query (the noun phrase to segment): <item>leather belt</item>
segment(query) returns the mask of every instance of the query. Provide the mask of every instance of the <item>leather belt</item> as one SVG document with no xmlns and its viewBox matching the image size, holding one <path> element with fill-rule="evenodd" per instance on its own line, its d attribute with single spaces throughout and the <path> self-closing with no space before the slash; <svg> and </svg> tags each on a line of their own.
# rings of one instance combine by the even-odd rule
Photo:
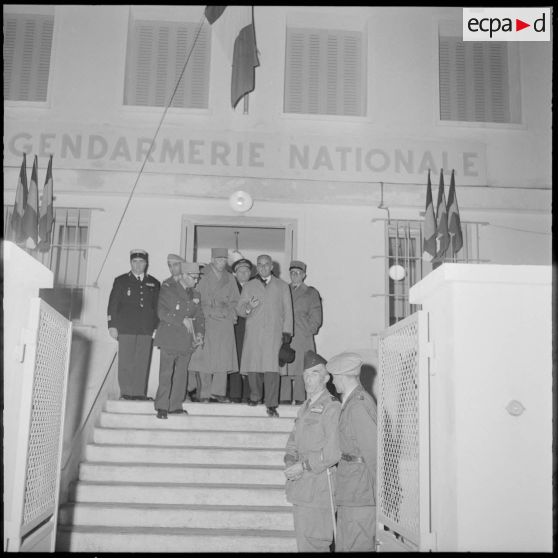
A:
<svg viewBox="0 0 558 558">
<path fill-rule="evenodd" d="M 360 456 L 356 456 L 348 454 L 343 453 L 341 456 L 341 459 L 350 462 L 364 463 L 364 459 Z"/>
</svg>

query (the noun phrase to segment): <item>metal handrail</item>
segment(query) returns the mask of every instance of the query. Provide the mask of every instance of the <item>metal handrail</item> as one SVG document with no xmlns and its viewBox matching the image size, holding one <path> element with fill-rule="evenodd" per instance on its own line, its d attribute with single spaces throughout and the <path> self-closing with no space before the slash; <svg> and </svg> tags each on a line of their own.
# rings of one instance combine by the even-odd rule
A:
<svg viewBox="0 0 558 558">
<path fill-rule="evenodd" d="M 74 436 L 70 444 L 70 450 L 68 454 L 67 458 L 64 464 L 61 468 L 61 471 L 64 471 L 68 465 L 72 456 L 74 452 L 76 440 L 80 437 L 83 430 L 88 423 L 89 419 L 98 399 L 101 392 L 111 371 L 118 352 L 116 349 L 108 367 L 108 369 L 103 380 L 91 405 L 87 415 L 81 424 L 78 430 Z"/>
</svg>

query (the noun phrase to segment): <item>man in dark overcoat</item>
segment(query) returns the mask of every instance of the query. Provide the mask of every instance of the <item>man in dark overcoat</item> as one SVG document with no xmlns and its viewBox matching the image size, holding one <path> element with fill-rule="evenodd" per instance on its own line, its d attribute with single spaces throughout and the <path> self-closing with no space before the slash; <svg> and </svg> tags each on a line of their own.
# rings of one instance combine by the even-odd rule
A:
<svg viewBox="0 0 558 558">
<path fill-rule="evenodd" d="M 339 422 L 339 440 L 341 455 L 336 474 L 335 500 L 337 507 L 337 537 L 335 545 L 336 552 L 345 552 L 354 551 L 369 552 L 375 550 L 376 521 L 376 478 L 377 456 L 377 410 L 375 401 L 362 386 L 359 379 L 362 358 L 357 353 L 345 352 L 331 358 L 325 367 L 332 377 L 337 391 L 343 395 Z"/>
<path fill-rule="evenodd" d="M 247 375 L 242 375 L 239 371 L 229 375 L 229 396 L 232 402 L 239 403 L 248 401 L 249 395 L 249 388 Z M 249 259 L 243 258 L 233 263 L 232 268 L 233 274 L 236 280 L 239 293 L 241 294 L 245 284 L 250 280 L 253 265 Z M 239 316 L 237 322 L 234 326 L 235 339 L 237 351 L 239 370 L 240 370 L 241 359 L 246 325 L 246 318 Z"/>
<path fill-rule="evenodd" d="M 292 399 L 299 405 L 306 399 L 303 377 L 303 366 L 304 356 L 307 351 L 315 351 L 314 337 L 322 324 L 322 305 L 320 295 L 314 287 L 306 285 L 305 281 L 307 265 L 303 262 L 298 260 L 292 260 L 289 268 L 291 280 L 290 287 L 293 304 L 294 320 L 294 334 L 291 345 L 295 352 L 295 360 L 291 363 L 286 365 L 286 375 L 281 376 L 280 402 L 284 404 L 290 404 Z"/>
<path fill-rule="evenodd" d="M 205 330 L 205 323 L 201 303 L 201 295 L 195 288 L 199 278 L 199 267 L 197 263 L 180 263 L 181 275 L 178 281 L 172 276 L 163 282 L 158 303 L 158 312 L 160 323 L 156 333 L 154 342 L 160 349 L 160 361 L 159 384 L 154 405 L 159 419 L 166 419 L 168 414 L 188 414 L 182 406 L 187 384 L 187 369 L 190 358 L 196 346 L 202 343 Z"/>
<path fill-rule="evenodd" d="M 146 273 L 148 262 L 148 253 L 142 249 L 135 249 L 130 252 L 131 271 L 115 278 L 108 302 L 107 315 L 109 334 L 118 341 L 118 380 L 122 399 L 146 400 L 148 380 L 152 349 L 153 334 L 158 324 L 157 305 L 160 283 L 156 278 Z"/>
</svg>

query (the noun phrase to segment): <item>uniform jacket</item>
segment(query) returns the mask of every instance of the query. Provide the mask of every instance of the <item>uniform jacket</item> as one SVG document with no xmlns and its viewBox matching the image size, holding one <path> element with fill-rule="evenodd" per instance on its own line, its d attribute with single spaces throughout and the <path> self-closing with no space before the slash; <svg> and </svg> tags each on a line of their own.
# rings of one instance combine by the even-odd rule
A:
<svg viewBox="0 0 558 558">
<path fill-rule="evenodd" d="M 205 267 L 203 275 L 198 285 L 198 289 L 201 295 L 201 302 L 205 320 L 205 336 L 204 345 L 196 350 L 190 362 L 189 369 L 201 372 L 211 373 L 234 372 L 238 371 L 238 362 L 234 332 L 234 322 L 236 318 L 236 305 L 240 297 L 236 280 L 232 274 L 226 271 L 222 272 L 221 279 L 217 275 L 211 263 Z"/>
<path fill-rule="evenodd" d="M 234 327 L 235 338 L 238 358 L 240 367 L 240 359 L 242 354 L 243 344 L 245 333 L 246 322 L 246 318 L 238 316 L 237 321 Z M 241 295 L 243 288 L 239 281 L 236 279 L 238 290 Z"/>
<path fill-rule="evenodd" d="M 183 323 L 184 317 L 193 318 L 194 333 L 204 333 L 205 329 L 200 294 L 197 290 L 190 288 L 185 289 L 171 276 L 163 282 L 158 300 L 158 314 L 160 321 L 154 340 L 154 344 L 162 349 L 183 353 L 191 353 L 194 336 L 190 334 Z"/>
<path fill-rule="evenodd" d="M 241 363 L 241 372 L 280 372 L 278 357 L 283 332 L 293 334 L 293 318 L 291 294 L 288 284 L 282 280 L 272 276 L 267 287 L 263 284 L 260 278 L 257 276 L 246 283 L 236 308 L 238 315 L 246 318 L 246 328 Z M 252 296 L 258 297 L 260 304 L 247 315 L 246 310 L 250 307 L 249 301 Z"/>
<path fill-rule="evenodd" d="M 341 458 L 337 470 L 336 504 L 350 507 L 371 506 L 376 505 L 376 473 L 377 451 L 377 411 L 375 402 L 362 386 L 358 385 L 348 397 L 341 409 L 339 421 L 339 440 L 341 453 L 363 458 L 364 462 L 350 462 Z"/>
<path fill-rule="evenodd" d="M 320 297 L 318 292 L 314 287 L 301 283 L 295 290 L 291 284 L 290 286 L 293 304 L 294 320 L 294 336 L 290 346 L 295 350 L 295 359 L 292 363 L 287 365 L 287 371 L 288 375 L 302 375 L 304 367 L 304 355 L 306 351 L 311 350 L 315 351 L 315 347 L 314 336 L 318 331 L 322 323 L 322 306 Z"/>
<path fill-rule="evenodd" d="M 109 299 L 107 314 L 109 328 L 117 328 L 119 334 L 152 335 L 158 324 L 157 309 L 157 303 L 160 286 L 159 281 L 150 275 L 144 274 L 143 281 L 138 281 L 131 271 L 115 278 Z"/>
<path fill-rule="evenodd" d="M 286 447 L 285 464 L 289 466 L 298 461 L 308 460 L 311 470 L 305 470 L 300 480 L 286 480 L 286 492 L 287 500 L 294 504 L 311 507 L 330 508 L 329 489 L 327 475 L 327 468 L 336 464 L 341 456 L 338 433 L 338 424 L 340 409 L 340 403 L 325 389 L 318 399 L 311 405 L 308 399 L 298 411 L 293 430 L 290 435 Z M 334 489 L 333 469 L 331 470 L 332 492 Z"/>
</svg>

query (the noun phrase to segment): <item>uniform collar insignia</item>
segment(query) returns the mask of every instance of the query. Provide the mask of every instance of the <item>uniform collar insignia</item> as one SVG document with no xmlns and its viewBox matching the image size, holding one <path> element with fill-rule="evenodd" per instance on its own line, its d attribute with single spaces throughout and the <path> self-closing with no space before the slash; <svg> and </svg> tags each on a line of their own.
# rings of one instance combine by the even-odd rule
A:
<svg viewBox="0 0 558 558">
<path fill-rule="evenodd" d="M 310 412 L 318 413 L 322 413 L 324 409 L 324 405 L 322 404 L 315 404 L 310 408 Z"/>
</svg>

